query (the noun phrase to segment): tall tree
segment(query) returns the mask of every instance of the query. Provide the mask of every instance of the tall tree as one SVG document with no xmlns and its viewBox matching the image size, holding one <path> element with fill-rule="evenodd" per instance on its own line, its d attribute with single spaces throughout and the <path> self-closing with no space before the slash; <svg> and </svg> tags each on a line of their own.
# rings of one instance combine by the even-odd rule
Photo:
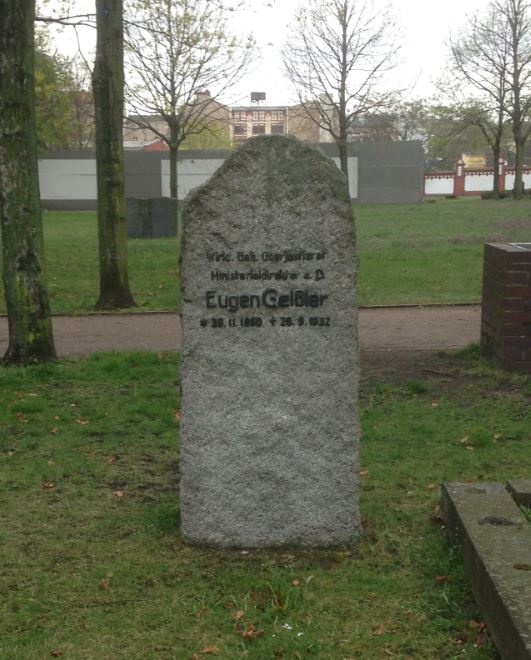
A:
<svg viewBox="0 0 531 660">
<path fill-rule="evenodd" d="M 507 107 L 511 88 L 509 83 L 511 50 L 507 23 L 491 4 L 485 11 L 476 14 L 469 19 L 466 30 L 450 43 L 451 53 L 451 69 L 442 86 L 461 116 L 463 124 L 478 127 L 492 151 L 494 168 L 493 190 L 494 196 L 499 196 L 499 162 L 508 121 Z"/>
<path fill-rule="evenodd" d="M 220 123 L 229 126 L 229 109 L 219 103 L 218 98 L 240 79 L 245 72 L 253 54 L 253 43 L 251 39 L 242 41 L 227 30 L 227 10 L 221 0 L 132 0 L 129 4 L 128 20 L 126 29 L 127 51 L 126 61 L 128 102 L 136 113 L 128 118 L 138 126 L 150 130 L 167 144 L 170 154 L 170 196 L 177 198 L 177 168 L 178 150 L 186 139 L 205 131 L 217 132 Z"/>
<path fill-rule="evenodd" d="M 95 105 L 96 161 L 97 169 L 100 294 L 96 305 L 98 309 L 126 308 L 135 305 L 129 287 L 127 253 L 127 227 L 125 207 L 124 163 L 122 138 L 124 105 L 123 89 L 124 85 L 123 60 L 123 13 L 122 0 L 96 0 L 97 44 L 93 75 L 93 89 Z"/>
<path fill-rule="evenodd" d="M 523 172 L 524 147 L 531 131 L 531 123 L 529 119 L 531 114 L 531 3 L 527 0 L 492 0 L 492 11 L 500 17 L 501 28 L 491 36 L 503 45 L 508 54 L 508 61 L 507 84 L 510 89 L 505 101 L 505 108 L 510 117 L 515 147 L 515 172 L 514 195 L 516 199 L 522 198 L 524 191 Z"/>
<path fill-rule="evenodd" d="M 7 363 L 20 364 L 53 360 L 55 356 L 50 310 L 44 272 L 43 237 L 38 178 L 34 98 L 34 28 L 35 0 L 0 0 L 0 218 L 2 234 L 3 275 L 9 330 L 9 345 L 4 359 Z"/>
<path fill-rule="evenodd" d="M 338 148 L 342 171 L 348 179 L 347 138 L 349 127 L 358 117 L 386 110 L 396 99 L 396 93 L 382 90 L 383 75 L 393 67 L 399 41 L 396 37 L 397 26 L 388 10 L 380 11 L 367 0 L 309 0 L 297 13 L 293 31 L 284 48 L 283 54 L 284 66 L 288 77 L 296 89 L 301 106 L 309 118 L 332 136 Z"/>
</svg>

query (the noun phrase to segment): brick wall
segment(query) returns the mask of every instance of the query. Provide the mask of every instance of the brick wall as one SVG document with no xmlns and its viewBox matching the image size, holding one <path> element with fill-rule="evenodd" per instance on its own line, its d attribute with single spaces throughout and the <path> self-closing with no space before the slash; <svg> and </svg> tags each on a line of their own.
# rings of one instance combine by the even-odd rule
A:
<svg viewBox="0 0 531 660">
<path fill-rule="evenodd" d="M 481 335 L 481 345 L 485 354 L 494 357 L 503 367 L 531 373 L 531 250 L 526 250 L 507 244 L 486 244 L 484 250 L 484 266 Z"/>
</svg>

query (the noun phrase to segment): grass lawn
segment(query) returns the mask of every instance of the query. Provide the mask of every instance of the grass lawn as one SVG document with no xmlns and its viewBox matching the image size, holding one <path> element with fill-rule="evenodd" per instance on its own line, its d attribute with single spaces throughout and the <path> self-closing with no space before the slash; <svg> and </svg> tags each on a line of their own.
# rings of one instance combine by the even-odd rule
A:
<svg viewBox="0 0 531 660">
<path fill-rule="evenodd" d="M 0 440 L 1 579 L 0 620 L 0 658 L 27 660 L 54 657 L 95 659 L 183 658 L 325 659 L 436 658 L 492 659 L 496 655 L 484 632 L 465 579 L 458 551 L 450 545 L 438 521 L 439 483 L 448 480 L 500 480 L 528 477 L 530 454 L 531 379 L 501 372 L 481 362 L 471 350 L 460 356 L 439 356 L 417 363 L 392 364 L 392 358 L 366 364 L 361 399 L 362 428 L 362 507 L 365 535 L 355 550 L 312 551 L 289 548 L 276 551 L 222 552 L 185 546 L 179 538 L 178 479 L 178 356 L 165 354 L 95 354 L 91 359 L 0 371 L 0 423 L 4 431 Z"/>
<path fill-rule="evenodd" d="M 483 243 L 488 242 L 507 242 L 531 240 L 531 201 L 486 201 L 474 198 L 462 198 L 455 200 L 438 199 L 414 205 L 379 205 L 355 207 L 360 266 L 358 282 L 360 305 L 390 304 L 461 303 L 480 302 L 481 296 L 483 261 Z"/>
<path fill-rule="evenodd" d="M 394 304 L 461 303 L 480 301 L 481 293 L 483 243 L 489 241 L 529 241 L 531 237 L 531 200 L 516 202 L 505 200 L 497 202 L 465 198 L 457 200 L 440 200 L 413 205 L 376 205 L 355 207 L 360 266 L 358 283 L 360 305 Z M 50 297 L 54 313 L 85 313 L 92 310 L 98 296 L 97 231 L 94 212 L 47 212 L 44 217 L 45 239 Z M 131 285 L 139 310 L 176 310 L 179 303 L 176 239 L 129 240 L 129 268 Z M 0 313 L 5 312 L 3 294 L 0 298 Z"/>
</svg>

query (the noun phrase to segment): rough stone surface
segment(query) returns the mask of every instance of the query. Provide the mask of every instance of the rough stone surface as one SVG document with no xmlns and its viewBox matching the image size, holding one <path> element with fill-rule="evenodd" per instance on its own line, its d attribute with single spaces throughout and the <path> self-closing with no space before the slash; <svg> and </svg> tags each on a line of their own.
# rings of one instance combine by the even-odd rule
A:
<svg viewBox="0 0 531 660">
<path fill-rule="evenodd" d="M 526 508 L 531 508 L 531 480 L 518 480 L 512 479 L 507 482 L 507 488 L 513 499 L 518 505 L 528 507 Z"/>
<path fill-rule="evenodd" d="M 503 660 L 522 660 L 531 658 L 531 527 L 503 486 L 495 483 L 453 483 L 443 485 L 442 505 L 446 522 L 450 531 L 456 533 L 462 545 L 464 561 L 474 596 L 481 610 L 490 633 Z"/>
<path fill-rule="evenodd" d="M 127 198 L 126 203 L 126 211 L 128 227 L 128 238 L 158 238 L 176 236 L 177 216 L 177 200 L 170 198 L 160 197 L 162 198 Z"/>
<path fill-rule="evenodd" d="M 181 504 L 183 537 L 190 542 L 225 547 L 260 547 L 290 544 L 327 546 L 353 542 L 360 532 L 358 505 L 358 443 L 357 398 L 358 376 L 354 241 L 352 210 L 344 179 L 334 163 L 318 151 L 283 135 L 248 140 L 187 203 L 183 220 L 182 295 L 183 326 L 181 452 Z"/>
</svg>

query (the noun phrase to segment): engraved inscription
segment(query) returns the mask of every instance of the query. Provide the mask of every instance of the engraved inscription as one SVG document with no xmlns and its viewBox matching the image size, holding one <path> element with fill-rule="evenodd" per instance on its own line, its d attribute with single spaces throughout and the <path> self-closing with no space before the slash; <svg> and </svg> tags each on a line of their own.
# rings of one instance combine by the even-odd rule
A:
<svg viewBox="0 0 531 660">
<path fill-rule="evenodd" d="M 244 328 L 255 329 L 266 327 L 295 328 L 325 328 L 331 326 L 331 317 L 324 315 L 315 316 L 315 311 L 325 311 L 330 293 L 312 288 L 312 283 L 326 284 L 326 274 L 323 262 L 326 258 L 326 250 L 284 250 L 280 251 L 256 250 L 214 251 L 206 251 L 206 262 L 215 266 L 209 273 L 212 284 L 204 293 L 205 317 L 200 319 L 200 327 L 218 329 Z M 262 282 L 267 285 L 260 291 L 249 291 L 237 292 L 233 286 L 247 282 Z M 239 312 L 265 312 L 269 310 L 288 312 L 288 315 L 275 316 L 265 320 L 262 316 L 238 315 Z M 229 312 L 228 317 L 206 315 Z M 313 315 L 301 315 L 304 311 L 313 311 Z M 271 268 L 270 263 L 287 267 Z M 228 291 L 224 288 L 223 283 L 229 283 Z M 296 311 L 297 315 L 289 315 L 290 311 Z M 234 267 L 227 269 L 227 265 L 232 263 Z M 293 269 L 296 262 L 298 267 Z"/>
</svg>

